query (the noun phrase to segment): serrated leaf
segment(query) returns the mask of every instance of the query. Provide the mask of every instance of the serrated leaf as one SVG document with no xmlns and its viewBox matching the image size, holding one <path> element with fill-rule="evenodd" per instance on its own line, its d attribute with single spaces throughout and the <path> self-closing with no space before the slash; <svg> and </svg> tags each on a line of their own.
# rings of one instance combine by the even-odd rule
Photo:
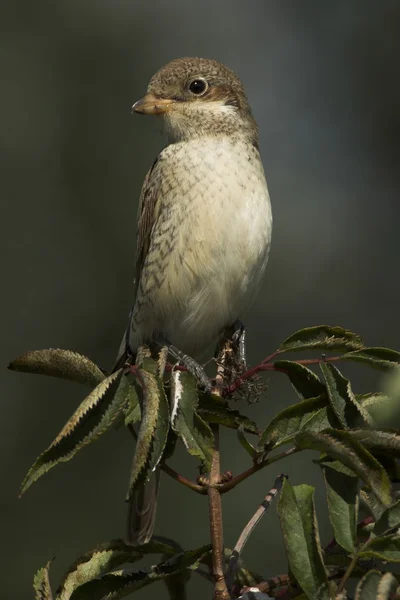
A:
<svg viewBox="0 0 400 600">
<path fill-rule="evenodd" d="M 49 577 L 49 569 L 51 562 L 50 560 L 46 565 L 46 566 L 39 569 L 35 575 L 33 585 L 35 593 L 35 600 L 53 600 L 53 596 L 50 584 Z"/>
<path fill-rule="evenodd" d="M 386 371 L 398 366 L 400 359 L 400 352 L 386 348 L 374 347 L 368 347 L 362 349 L 344 354 L 342 358 L 346 360 L 351 360 L 364 362 L 375 368 Z"/>
<path fill-rule="evenodd" d="M 363 547 L 361 551 L 358 554 L 360 558 L 378 558 L 389 562 L 400 563 L 400 535 L 396 534 L 380 537 L 370 539 Z"/>
<path fill-rule="evenodd" d="M 400 435 L 397 433 L 392 431 L 372 430 L 365 430 L 361 429 L 359 430 L 352 430 L 351 434 L 356 440 L 371 451 L 380 451 L 384 453 L 387 453 L 392 456 L 400 457 Z"/>
<path fill-rule="evenodd" d="M 357 543 L 358 492 L 359 490 L 358 477 L 347 473 L 339 472 L 331 467 L 330 463 L 326 461 L 322 465 L 326 489 L 329 516 L 333 529 L 335 538 L 337 543 L 350 553 L 354 551 Z"/>
<path fill-rule="evenodd" d="M 336 429 L 340 428 L 340 424 L 338 420 L 330 406 L 328 405 L 314 413 L 306 423 L 302 426 L 301 431 L 313 431 L 318 432 L 329 428 Z"/>
<path fill-rule="evenodd" d="M 167 544 L 152 540 L 147 544 L 140 546 L 133 546 L 125 544 L 123 540 L 117 539 L 100 545 L 93 550 L 82 555 L 70 568 L 64 577 L 57 591 L 56 600 L 70 600 L 71 596 L 76 589 L 86 583 L 102 576 L 112 570 L 125 564 L 130 564 L 139 561 L 145 554 L 158 553 L 173 555 L 176 553 L 174 548 Z"/>
<path fill-rule="evenodd" d="M 197 413 L 196 410 L 198 404 L 197 385 L 197 381 L 191 373 L 176 370 L 171 373 L 171 402 L 172 406 L 171 419 L 171 426 L 183 442 L 185 446 L 190 454 L 199 458 L 202 462 L 206 471 L 210 470 L 214 444 L 214 437 L 210 428 Z"/>
<path fill-rule="evenodd" d="M 110 600 L 118 600 L 145 586 L 165 578 L 172 575 L 183 574 L 188 570 L 193 570 L 197 568 L 204 555 L 210 551 L 210 544 L 192 551 L 181 553 L 166 561 L 153 566 L 132 572 L 128 574 L 120 573 L 109 574 L 85 584 L 76 589 L 71 596 L 71 600 L 87 600 L 88 598 Z"/>
<path fill-rule="evenodd" d="M 329 429 L 322 432 L 303 432 L 296 436 L 295 441 L 296 445 L 303 449 L 311 449 L 323 452 L 334 459 L 338 460 L 351 469 L 368 485 L 377 497 L 386 507 L 392 503 L 390 482 L 386 472 L 380 464 L 349 432 L 339 430 Z"/>
<path fill-rule="evenodd" d="M 400 500 L 399 500 L 385 510 L 377 521 L 374 528 L 374 533 L 377 537 L 389 531 L 400 527 Z"/>
<path fill-rule="evenodd" d="M 348 351 L 361 349 L 363 345 L 361 338 L 356 334 L 338 326 L 330 326 L 323 325 L 306 328 L 298 331 L 287 338 L 279 348 L 279 352 L 288 351 L 298 351 L 306 349 L 312 349 L 316 348 L 320 349 Z"/>
<path fill-rule="evenodd" d="M 372 570 L 367 573 L 364 576 L 357 585 L 355 593 L 355 600 L 389 600 L 392 594 L 396 592 L 398 583 L 394 576 L 390 573 L 383 574 L 378 571 Z"/>
<path fill-rule="evenodd" d="M 199 404 L 197 410 L 200 417 L 205 421 L 211 423 L 219 424 L 229 428 L 236 429 L 241 426 L 248 433 L 258 434 L 259 432 L 258 428 L 255 422 L 238 411 L 233 409 L 229 406 L 228 402 L 215 395 L 204 394 L 200 393 L 199 396 Z"/>
<path fill-rule="evenodd" d="M 259 444 L 260 449 L 266 447 L 270 449 L 272 445 L 275 448 L 281 445 L 291 442 L 294 438 L 303 428 L 307 428 L 307 424 L 319 411 L 327 406 L 328 402 L 327 395 L 308 399 L 293 405 L 283 410 L 274 417 L 262 434 Z"/>
<path fill-rule="evenodd" d="M 126 401 L 129 384 L 121 368 L 105 379 L 86 397 L 55 439 L 45 452 L 38 457 L 26 476 L 21 487 L 21 495 L 40 477 L 58 463 L 69 461 L 81 448 L 95 440 L 109 429 L 122 410 Z"/>
<path fill-rule="evenodd" d="M 237 428 L 237 434 L 239 442 L 252 459 L 255 460 L 260 456 L 261 452 L 254 447 L 247 438 L 242 427 Z"/>
<path fill-rule="evenodd" d="M 380 518 L 384 511 L 386 507 L 379 501 L 373 493 L 369 493 L 364 489 L 360 489 L 360 501 L 368 511 L 376 522 Z"/>
<path fill-rule="evenodd" d="M 302 365 L 293 361 L 283 360 L 274 361 L 274 366 L 280 370 L 284 371 L 287 375 L 294 389 L 301 399 L 315 398 L 326 393 L 325 385 L 321 382 L 318 376 L 313 371 Z"/>
<path fill-rule="evenodd" d="M 291 570 L 300 586 L 310 600 L 320 600 L 329 598 L 327 575 L 323 561 L 314 504 L 314 488 L 307 485 L 291 486 L 289 482 L 285 479 L 278 505 L 278 510 L 287 556 Z"/>
<path fill-rule="evenodd" d="M 28 373 L 46 375 L 64 379 L 88 385 L 92 387 L 96 386 L 107 377 L 99 367 L 86 357 L 76 352 L 60 349 L 44 349 L 27 352 L 10 363 L 8 368 L 11 370 Z"/>
<path fill-rule="evenodd" d="M 141 420 L 141 410 L 138 392 L 136 388 L 139 387 L 136 378 L 133 380 L 128 373 L 127 377 L 130 384 L 126 404 L 124 408 L 124 426 L 133 425 Z"/>
<path fill-rule="evenodd" d="M 343 428 L 348 429 L 355 426 L 366 425 L 373 425 L 373 420 L 368 412 L 357 400 L 352 391 L 350 382 L 345 378 L 335 366 L 329 363 L 321 362 L 320 367 L 326 382 L 327 390 L 331 406 Z"/>
<path fill-rule="evenodd" d="M 356 398 L 359 403 L 366 409 L 372 418 L 374 422 L 380 422 L 381 417 L 382 413 L 382 408 L 386 406 L 390 400 L 389 396 L 387 394 L 376 392 L 365 394 L 356 394 Z"/>
<path fill-rule="evenodd" d="M 129 500 L 136 486 L 148 480 L 150 476 L 161 460 L 168 437 L 170 416 L 168 403 L 160 377 L 156 374 L 159 368 L 157 362 L 151 359 L 145 359 L 142 363 L 144 367 L 139 369 L 139 378 L 142 383 L 143 400 L 141 409 L 142 415 L 131 471 L 129 485 L 126 499 Z"/>
</svg>

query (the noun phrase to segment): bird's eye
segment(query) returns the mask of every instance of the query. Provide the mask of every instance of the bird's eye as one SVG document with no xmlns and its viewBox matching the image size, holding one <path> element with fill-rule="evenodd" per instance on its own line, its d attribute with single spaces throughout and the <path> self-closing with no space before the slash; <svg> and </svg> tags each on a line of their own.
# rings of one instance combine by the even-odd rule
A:
<svg viewBox="0 0 400 600">
<path fill-rule="evenodd" d="M 206 92 L 208 88 L 208 84 L 202 79 L 195 79 L 190 83 L 189 88 L 190 92 L 198 96 L 202 95 Z"/>
</svg>

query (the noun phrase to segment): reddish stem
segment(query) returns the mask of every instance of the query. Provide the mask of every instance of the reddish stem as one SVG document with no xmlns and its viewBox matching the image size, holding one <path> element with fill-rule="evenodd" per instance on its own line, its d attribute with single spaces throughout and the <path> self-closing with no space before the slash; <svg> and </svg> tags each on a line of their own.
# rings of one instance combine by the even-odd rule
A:
<svg viewBox="0 0 400 600">
<path fill-rule="evenodd" d="M 287 372 L 286 370 L 276 366 L 274 362 L 269 362 L 270 358 L 269 356 L 258 365 L 248 370 L 239 377 L 230 385 L 225 387 L 223 394 L 225 396 L 229 396 L 240 388 L 243 382 L 253 377 L 260 372 L 265 371 Z M 333 357 L 310 359 L 305 359 L 293 361 L 294 362 L 301 365 L 314 365 L 319 364 L 322 362 L 332 362 L 341 360 L 342 356 L 333 356 Z M 271 355 L 271 357 L 276 356 L 277 352 Z"/>
</svg>

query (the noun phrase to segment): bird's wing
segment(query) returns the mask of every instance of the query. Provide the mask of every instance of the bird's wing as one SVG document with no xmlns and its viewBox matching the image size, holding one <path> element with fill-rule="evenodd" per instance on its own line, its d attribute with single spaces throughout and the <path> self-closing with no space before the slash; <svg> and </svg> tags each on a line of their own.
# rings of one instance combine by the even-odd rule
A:
<svg viewBox="0 0 400 600">
<path fill-rule="evenodd" d="M 142 188 L 139 203 L 137 221 L 137 251 L 135 281 L 135 293 L 139 282 L 143 266 L 150 246 L 151 232 L 153 226 L 156 220 L 157 206 L 160 196 L 160 156 L 159 154 L 145 178 Z"/>
<path fill-rule="evenodd" d="M 160 154 L 156 159 L 147 174 L 143 184 L 139 200 L 137 220 L 137 251 L 134 290 L 134 303 L 139 283 L 143 266 L 149 249 L 151 236 L 151 231 L 156 219 L 157 208 L 160 198 L 161 177 L 160 176 Z M 128 321 L 127 329 L 123 337 L 115 363 L 113 367 L 113 371 L 123 366 L 126 360 L 128 344 L 128 339 L 131 326 L 131 319 L 133 311 L 133 306 Z"/>
</svg>

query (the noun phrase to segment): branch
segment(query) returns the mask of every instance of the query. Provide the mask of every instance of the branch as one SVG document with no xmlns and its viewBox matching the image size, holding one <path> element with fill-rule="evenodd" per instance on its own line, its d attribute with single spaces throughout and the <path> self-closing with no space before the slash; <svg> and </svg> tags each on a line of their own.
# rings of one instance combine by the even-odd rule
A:
<svg viewBox="0 0 400 600">
<path fill-rule="evenodd" d="M 224 552 L 222 512 L 221 493 L 218 487 L 221 481 L 220 464 L 219 437 L 219 428 L 218 424 L 210 424 L 215 440 L 207 491 L 209 500 L 209 513 L 210 533 L 212 548 L 212 572 L 214 580 L 214 589 L 213 596 L 214 600 L 230 600 L 230 595 L 225 581 L 224 562 Z M 228 340 L 221 343 L 218 357 L 216 382 L 213 392 L 221 397 L 224 383 L 225 367 L 229 353 L 232 352 L 231 344 Z"/>
<path fill-rule="evenodd" d="M 265 359 L 258 365 L 248 370 L 239 377 L 231 384 L 223 389 L 223 396 L 229 396 L 239 389 L 244 382 L 252 378 L 259 373 L 265 371 L 273 371 L 286 373 L 287 371 L 284 369 L 277 367 L 274 362 L 270 362 L 271 358 L 275 357 L 279 352 L 275 352 Z M 343 356 L 334 356 L 332 357 L 328 357 L 312 359 L 305 359 L 293 361 L 301 365 L 316 365 L 322 362 L 333 362 L 341 360 Z"/>
<path fill-rule="evenodd" d="M 229 566 L 227 576 L 227 581 L 228 589 L 232 590 L 234 579 L 241 553 L 251 534 L 271 504 L 274 499 L 278 494 L 283 484 L 284 479 L 288 476 L 281 474 L 276 479 L 274 483 L 274 487 L 272 488 L 259 506 L 256 511 L 243 530 L 234 548 L 229 560 Z"/>
<path fill-rule="evenodd" d="M 293 447 L 272 457 L 267 458 L 260 462 L 254 465 L 247 470 L 234 477 L 229 481 L 225 483 L 219 485 L 218 488 L 221 494 L 225 493 L 229 491 L 245 480 L 253 474 L 257 472 L 267 466 L 271 464 L 298 452 L 303 450 L 300 448 Z"/>
</svg>

